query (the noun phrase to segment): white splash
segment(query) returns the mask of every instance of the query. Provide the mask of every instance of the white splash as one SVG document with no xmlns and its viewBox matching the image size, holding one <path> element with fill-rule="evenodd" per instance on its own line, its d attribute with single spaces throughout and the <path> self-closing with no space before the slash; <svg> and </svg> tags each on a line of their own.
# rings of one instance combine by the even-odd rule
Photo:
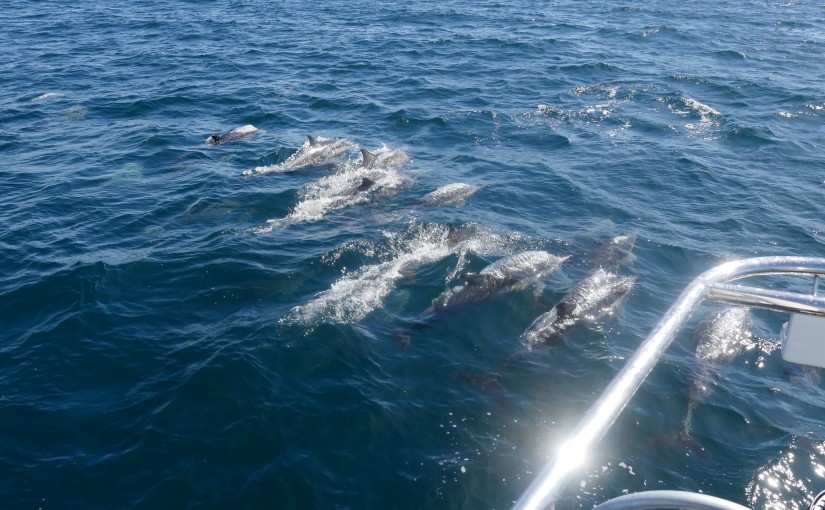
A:
<svg viewBox="0 0 825 510">
<path fill-rule="evenodd" d="M 709 106 L 694 99 L 686 97 L 681 97 L 677 99 L 669 98 L 659 98 L 658 101 L 666 103 L 669 110 L 675 115 L 692 119 L 698 118 L 698 122 L 691 120 L 684 123 L 683 127 L 689 135 L 703 138 L 709 141 L 717 140 L 721 137 L 720 130 L 722 115 L 719 111 Z"/>
<path fill-rule="evenodd" d="M 208 137 L 204 143 L 211 145 L 216 145 L 245 139 L 258 134 L 266 133 L 266 131 L 257 128 L 252 124 L 239 127 L 221 135 L 212 135 Z"/>
<path fill-rule="evenodd" d="M 383 305 L 384 300 L 394 288 L 397 281 L 406 276 L 418 266 L 436 261 L 449 255 L 454 248 L 449 235 L 449 228 L 443 225 L 419 226 L 414 224 L 410 231 L 404 234 L 388 234 L 392 255 L 389 260 L 365 266 L 343 276 L 327 290 L 320 293 L 308 303 L 293 308 L 280 322 L 285 323 L 293 323 L 307 325 L 322 323 L 347 324 L 359 321 L 377 308 Z"/>
</svg>

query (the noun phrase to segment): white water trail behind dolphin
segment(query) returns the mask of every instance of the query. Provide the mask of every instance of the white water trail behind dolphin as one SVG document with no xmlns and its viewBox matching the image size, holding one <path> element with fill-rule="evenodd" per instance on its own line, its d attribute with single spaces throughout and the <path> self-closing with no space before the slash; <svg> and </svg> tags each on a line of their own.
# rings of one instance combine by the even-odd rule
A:
<svg viewBox="0 0 825 510">
<path fill-rule="evenodd" d="M 366 203 L 379 197 L 394 194 L 408 184 L 409 180 L 402 171 L 402 164 L 410 159 L 402 149 L 391 150 L 385 146 L 375 152 L 376 159 L 371 168 L 367 168 L 356 162 L 348 163 L 337 173 L 323 177 L 306 185 L 300 193 L 301 199 L 286 217 L 267 220 L 265 225 L 250 229 L 251 233 L 264 234 L 295 224 L 319 221 L 330 213 L 353 205 Z M 375 184 L 362 191 L 357 189 L 367 178 Z"/>
</svg>

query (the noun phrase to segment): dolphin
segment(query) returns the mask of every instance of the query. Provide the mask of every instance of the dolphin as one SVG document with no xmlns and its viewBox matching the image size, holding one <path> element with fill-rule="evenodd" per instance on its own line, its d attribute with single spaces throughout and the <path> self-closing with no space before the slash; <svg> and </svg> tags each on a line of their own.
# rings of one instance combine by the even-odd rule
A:
<svg viewBox="0 0 825 510">
<path fill-rule="evenodd" d="M 620 306 L 637 280 L 638 276 L 619 276 L 600 268 L 574 286 L 551 310 L 538 317 L 521 335 L 520 341 L 530 350 L 543 345 L 550 345 L 558 342 L 567 334 L 588 322 L 592 322 L 610 314 Z"/>
<path fill-rule="evenodd" d="M 617 269 L 620 265 L 625 265 L 633 261 L 632 251 L 635 243 L 636 237 L 636 233 L 625 233 L 617 236 L 606 242 L 599 244 L 595 250 L 588 256 L 584 259 L 584 265 L 591 270 L 595 270 L 601 268 L 607 270 Z"/>
<path fill-rule="evenodd" d="M 464 281 L 464 285 L 446 291 L 434 300 L 430 308 L 426 311 L 424 315 L 441 315 L 450 310 L 483 302 L 497 294 L 521 289 L 527 286 L 530 280 L 540 280 L 557 269 L 571 257 L 561 257 L 542 251 L 525 251 L 501 259 L 489 265 L 478 273 L 467 272 L 460 275 Z"/>
<path fill-rule="evenodd" d="M 417 202 L 421 205 L 429 207 L 436 207 L 449 204 L 462 205 L 466 199 L 482 187 L 481 186 L 464 183 L 452 183 L 440 187 L 424 196 Z"/>
<path fill-rule="evenodd" d="M 205 143 L 211 145 L 216 145 L 244 139 L 248 138 L 256 134 L 266 132 L 259 129 L 252 125 L 246 125 L 233 129 L 233 130 L 223 134 L 213 134 L 206 139 Z"/>
<path fill-rule="evenodd" d="M 684 424 L 685 433 L 689 432 L 693 409 L 697 403 L 710 393 L 710 388 L 721 365 L 729 363 L 746 347 L 752 344 L 751 319 L 749 307 L 727 307 L 711 315 L 701 322 L 697 328 L 694 338 L 695 350 L 695 358 L 698 363 L 697 373 L 690 380 L 688 412 Z"/>
<path fill-rule="evenodd" d="M 350 141 L 343 139 L 320 139 L 307 134 L 307 140 L 301 148 L 279 164 L 257 167 L 253 170 L 247 170 L 242 173 L 245 175 L 262 174 L 291 171 L 311 165 L 322 165 L 333 163 L 354 146 Z"/>
<path fill-rule="evenodd" d="M 654 446 L 682 446 L 704 457 L 708 456 L 707 451 L 701 443 L 692 437 L 691 430 L 693 413 L 699 402 L 710 393 L 710 389 L 720 366 L 730 362 L 746 347 L 752 343 L 751 320 L 748 307 L 728 307 L 712 314 L 700 323 L 694 336 L 695 356 L 698 366 L 696 373 L 689 379 L 688 406 L 682 425 L 682 430 L 675 434 L 659 436 L 653 439 Z"/>
</svg>

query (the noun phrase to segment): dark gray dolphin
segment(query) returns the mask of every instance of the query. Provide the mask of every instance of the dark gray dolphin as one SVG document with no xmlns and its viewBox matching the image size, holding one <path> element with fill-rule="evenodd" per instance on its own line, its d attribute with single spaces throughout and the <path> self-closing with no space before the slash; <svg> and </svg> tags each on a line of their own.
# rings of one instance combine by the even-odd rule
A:
<svg viewBox="0 0 825 510">
<path fill-rule="evenodd" d="M 292 154 L 283 162 L 273 165 L 257 167 L 253 170 L 247 170 L 242 173 L 246 175 L 291 172 L 301 168 L 319 165 L 328 165 L 334 163 L 342 157 L 348 151 L 355 147 L 350 141 L 343 139 L 336 139 L 322 140 L 307 134 L 307 140 L 302 147 Z"/>
<path fill-rule="evenodd" d="M 540 280 L 557 269 L 571 257 L 561 257 L 542 251 L 525 251 L 501 259 L 489 265 L 478 273 L 463 273 L 461 277 L 465 283 L 453 289 L 449 289 L 436 298 L 431 305 L 406 327 L 396 330 L 392 336 L 402 349 L 408 346 L 413 331 L 425 328 L 451 313 L 465 307 L 483 302 L 498 294 L 518 290 L 526 287 L 532 281 Z M 456 245 L 464 239 L 460 230 L 451 225 L 448 234 L 448 243 Z"/>
<path fill-rule="evenodd" d="M 539 280 L 557 269 L 570 258 L 557 256 L 543 251 L 525 251 L 499 260 L 491 264 L 478 273 L 465 273 L 460 276 L 466 283 L 454 289 L 449 289 L 434 300 L 433 305 L 424 313 L 430 315 L 435 314 L 439 315 L 454 309 L 482 302 L 497 294 L 520 289 L 527 285 L 530 280 Z"/>
<path fill-rule="evenodd" d="M 352 188 L 343 194 L 349 196 L 353 196 L 361 192 L 364 192 L 370 189 L 377 182 L 365 177 L 364 177 L 359 185 Z"/>
<path fill-rule="evenodd" d="M 637 280 L 637 276 L 619 276 L 600 268 L 585 279 L 575 285 L 553 308 L 536 319 L 520 337 L 521 342 L 530 350 L 543 345 L 548 345 L 558 342 L 568 333 L 589 322 L 593 322 L 611 313 L 619 307 Z"/>
<path fill-rule="evenodd" d="M 211 145 L 217 145 L 248 138 L 264 131 L 258 129 L 252 125 L 245 125 L 223 134 L 214 134 L 208 137 L 205 143 Z"/>
</svg>

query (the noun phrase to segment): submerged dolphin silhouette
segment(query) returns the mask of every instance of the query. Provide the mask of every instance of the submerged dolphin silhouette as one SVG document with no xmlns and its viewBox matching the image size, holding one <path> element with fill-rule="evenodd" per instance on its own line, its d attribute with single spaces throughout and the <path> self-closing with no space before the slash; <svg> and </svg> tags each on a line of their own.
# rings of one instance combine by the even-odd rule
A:
<svg viewBox="0 0 825 510">
<path fill-rule="evenodd" d="M 632 253 L 635 243 L 636 237 L 636 233 L 625 233 L 617 236 L 608 241 L 601 243 L 597 247 L 590 255 L 586 257 L 584 262 L 585 266 L 593 270 L 601 268 L 607 270 L 615 269 L 632 261 L 633 257 Z"/>
<path fill-rule="evenodd" d="M 684 422 L 684 435 L 689 433 L 693 410 L 700 401 L 709 394 L 720 366 L 733 360 L 745 347 L 751 343 L 751 320 L 749 308 L 745 307 L 727 307 L 712 314 L 702 321 L 697 328 L 694 338 L 695 350 L 695 358 L 698 363 L 696 374 L 690 379 L 688 410 Z"/>
<path fill-rule="evenodd" d="M 704 457 L 708 456 L 707 451 L 701 443 L 692 436 L 692 419 L 695 408 L 710 392 L 720 366 L 730 362 L 747 346 L 751 343 L 751 319 L 748 307 L 728 307 L 712 314 L 700 323 L 694 336 L 695 356 L 698 366 L 695 374 L 690 377 L 687 391 L 688 405 L 682 424 L 682 430 L 678 433 L 656 437 L 652 439 L 654 446 L 682 446 Z"/>
</svg>

